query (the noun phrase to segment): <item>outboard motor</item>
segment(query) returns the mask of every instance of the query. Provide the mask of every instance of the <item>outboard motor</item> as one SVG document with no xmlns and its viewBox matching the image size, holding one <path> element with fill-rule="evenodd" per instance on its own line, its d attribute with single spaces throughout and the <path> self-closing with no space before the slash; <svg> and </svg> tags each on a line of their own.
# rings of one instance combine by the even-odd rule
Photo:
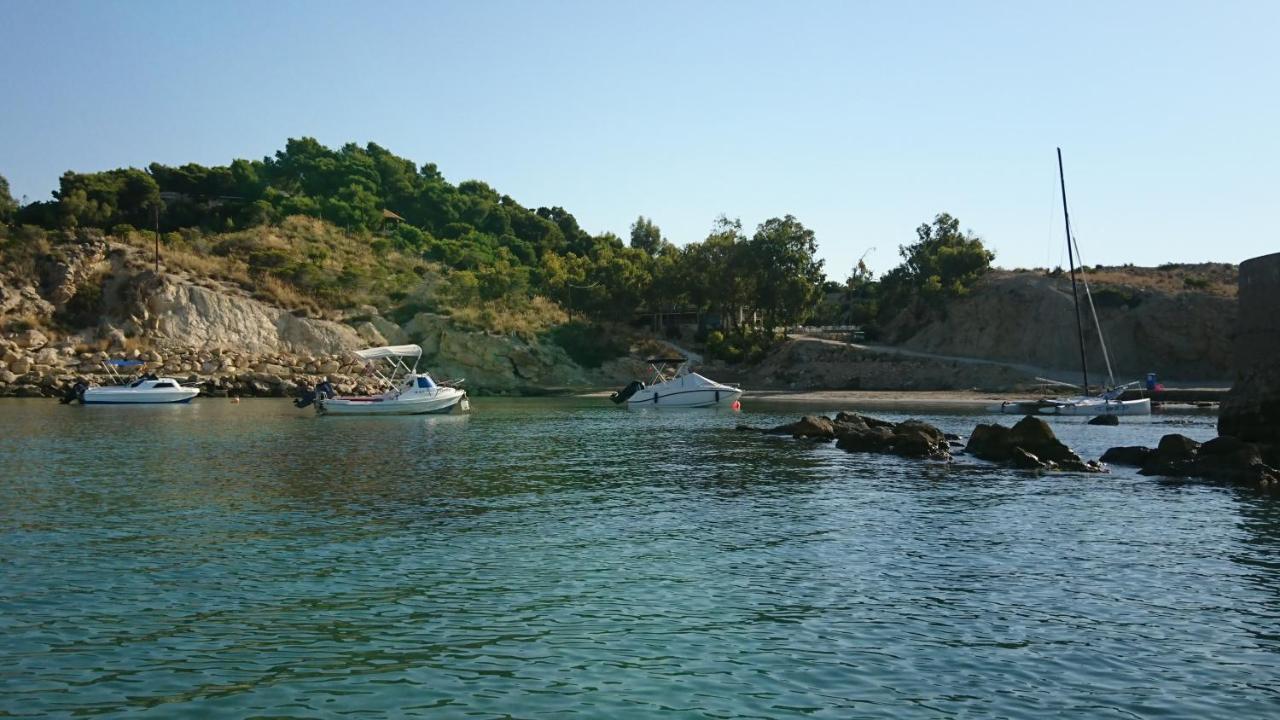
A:
<svg viewBox="0 0 1280 720">
<path fill-rule="evenodd" d="M 626 401 L 637 392 L 645 388 L 645 383 L 638 381 L 633 381 L 620 391 L 613 392 L 610 398 L 615 404 L 620 404 Z"/>
<path fill-rule="evenodd" d="M 78 401 L 83 403 L 84 392 L 88 389 L 88 385 L 85 381 L 81 380 L 72 385 L 60 400 L 61 404 L 69 404 Z"/>
<path fill-rule="evenodd" d="M 313 404 L 317 398 L 317 393 L 314 389 L 303 389 L 299 397 L 294 399 L 293 403 L 296 408 L 305 408 Z"/>
<path fill-rule="evenodd" d="M 299 409 L 308 407 L 314 403 L 319 399 L 330 399 L 336 397 L 336 391 L 332 384 L 327 380 L 317 384 L 313 390 L 309 388 L 302 390 L 299 397 L 294 399 L 293 405 Z"/>
</svg>

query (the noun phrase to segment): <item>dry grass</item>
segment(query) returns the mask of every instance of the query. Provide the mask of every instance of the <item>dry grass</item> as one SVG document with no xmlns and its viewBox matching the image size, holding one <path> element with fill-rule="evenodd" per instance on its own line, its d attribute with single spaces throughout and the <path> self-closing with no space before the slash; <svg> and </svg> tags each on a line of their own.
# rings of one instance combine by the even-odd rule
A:
<svg viewBox="0 0 1280 720">
<path fill-rule="evenodd" d="M 569 317 L 559 305 L 541 296 L 535 296 L 523 302 L 509 300 L 491 301 L 469 306 L 453 309 L 449 316 L 462 326 L 503 334 L 513 334 L 529 341 L 553 327 L 568 322 Z"/>
<path fill-rule="evenodd" d="M 1155 291 L 1173 294 L 1188 292 L 1202 293 L 1220 297 L 1233 298 L 1237 293 L 1238 266 L 1221 263 L 1201 263 L 1197 264 L 1168 264 L 1157 267 L 1115 266 L 1102 266 L 1090 268 L 1085 277 L 1093 288 L 1113 287 L 1131 291 Z M 1034 272 L 1046 275 L 1068 277 L 1061 269 L 1052 272 L 1037 268 Z M 999 273 L 1016 274 L 1029 272 L 1024 270 L 995 271 Z"/>
</svg>

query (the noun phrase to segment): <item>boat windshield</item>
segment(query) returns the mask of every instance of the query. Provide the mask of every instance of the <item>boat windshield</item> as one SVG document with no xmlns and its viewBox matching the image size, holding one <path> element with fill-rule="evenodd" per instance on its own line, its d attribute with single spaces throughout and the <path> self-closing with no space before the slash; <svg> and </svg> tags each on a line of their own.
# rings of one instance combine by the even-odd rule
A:
<svg viewBox="0 0 1280 720">
<path fill-rule="evenodd" d="M 688 373 L 687 358 L 650 358 L 648 361 L 654 372 L 650 385 L 671 381 L 680 376 Z"/>
</svg>

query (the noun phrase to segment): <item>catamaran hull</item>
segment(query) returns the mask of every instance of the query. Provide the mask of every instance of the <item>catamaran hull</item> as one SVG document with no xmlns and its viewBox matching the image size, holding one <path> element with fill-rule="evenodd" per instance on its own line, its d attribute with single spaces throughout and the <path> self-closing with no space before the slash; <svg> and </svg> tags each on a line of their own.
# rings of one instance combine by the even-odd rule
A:
<svg viewBox="0 0 1280 720">
<path fill-rule="evenodd" d="M 392 399 L 380 398 L 342 398 L 322 399 L 317 401 L 317 413 L 324 415 L 404 415 L 437 414 L 469 411 L 470 405 L 465 392 L 456 391 L 431 398 Z"/>
<path fill-rule="evenodd" d="M 1150 400 L 1143 399 L 1125 401 L 1093 399 L 1078 402 L 1062 401 L 1013 401 L 991 406 L 987 410 L 998 413 L 1022 415 L 1034 414 L 1068 416 L 1097 416 L 1102 415 L 1139 416 L 1152 414 Z"/>
<path fill-rule="evenodd" d="M 89 388 L 84 393 L 82 400 L 83 404 L 177 404 L 188 403 L 200 393 L 198 388 L 177 388 L 172 390 L 164 389 L 159 390 L 153 389 L 139 390 L 107 388 Z"/>
<path fill-rule="evenodd" d="M 656 391 L 652 389 L 641 390 L 626 401 L 629 408 L 661 407 L 697 408 L 721 406 L 730 406 L 743 395 L 741 390 L 734 388 L 713 388 L 689 390 L 681 390 L 675 389 L 665 392 L 659 387 Z"/>
</svg>

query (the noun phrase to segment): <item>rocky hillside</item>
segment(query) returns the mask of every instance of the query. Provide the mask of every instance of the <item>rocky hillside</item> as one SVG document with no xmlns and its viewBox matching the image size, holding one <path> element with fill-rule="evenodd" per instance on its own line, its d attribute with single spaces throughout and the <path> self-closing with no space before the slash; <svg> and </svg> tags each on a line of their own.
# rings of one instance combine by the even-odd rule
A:
<svg viewBox="0 0 1280 720">
<path fill-rule="evenodd" d="M 1095 269 L 1087 275 L 1117 381 L 1137 380 L 1153 370 L 1163 379 L 1183 381 L 1229 381 L 1232 373 L 1232 339 L 1236 318 L 1236 267 L 1222 263 L 1141 268 L 1128 267 Z M 911 350 L 1024 364 L 1071 374 L 1078 372 L 1079 354 L 1069 274 L 1038 271 L 994 271 L 969 295 L 949 303 L 938 313 L 903 312 L 888 328 L 889 335 L 898 337 L 897 345 Z M 1105 379 L 1105 363 L 1090 317 L 1086 312 L 1086 348 L 1091 378 Z"/>
<path fill-rule="evenodd" d="M 209 394 L 290 395 L 299 380 L 330 376 L 343 392 L 369 390 L 368 381 L 350 351 L 374 344 L 414 342 L 424 346 L 423 365 L 441 377 L 466 378 L 466 387 L 480 393 L 529 393 L 570 386 L 613 385 L 631 378 L 638 368 L 624 357 L 592 369 L 581 367 L 562 347 L 541 338 L 461 329 L 445 316 L 422 312 L 399 324 L 381 316 L 373 306 L 313 318 L 314 312 L 280 307 L 236 284 L 161 263 L 159 274 L 143 251 L 93 232 L 83 232 L 23 266 L 10 261 L 0 273 L 0 395 L 55 396 L 81 376 L 106 381 L 102 360 L 120 357 L 145 360 L 151 370 L 180 378 L 202 380 Z"/>
</svg>

